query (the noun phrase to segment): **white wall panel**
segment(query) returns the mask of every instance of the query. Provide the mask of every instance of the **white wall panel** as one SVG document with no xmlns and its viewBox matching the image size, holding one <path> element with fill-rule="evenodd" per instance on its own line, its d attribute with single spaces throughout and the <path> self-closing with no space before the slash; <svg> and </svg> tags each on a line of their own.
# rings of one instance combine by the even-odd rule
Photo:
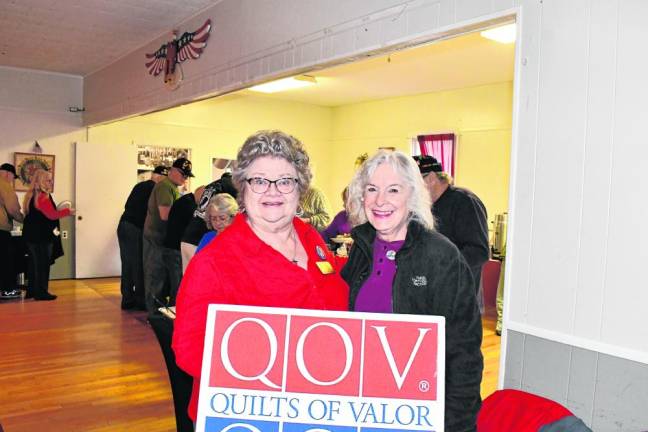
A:
<svg viewBox="0 0 648 432">
<path fill-rule="evenodd" d="M 602 339 L 648 352 L 648 326 L 645 319 L 648 302 L 648 293 L 645 268 L 648 261 L 648 230 L 645 225 L 648 220 L 648 183 L 646 179 L 646 168 L 648 164 L 648 148 L 646 139 L 648 87 L 645 80 L 648 75 L 648 58 L 644 55 L 648 32 L 645 20 L 648 15 L 648 2 L 637 0 L 624 0 L 619 3 L 618 45 L 616 62 L 617 76 L 616 84 L 615 113 L 613 131 L 614 148 L 610 158 L 612 170 L 610 205 L 610 221 L 606 279 L 603 306 Z"/>
<path fill-rule="evenodd" d="M 407 12 L 408 33 L 413 34 L 422 33 L 438 27 L 440 26 L 440 4 L 437 2 L 429 2 L 431 3 L 421 5 L 420 7 L 412 8 L 408 8 Z"/>
<path fill-rule="evenodd" d="M 583 200 L 581 215 L 579 257 L 576 268 L 578 276 L 574 309 L 574 324 L 573 331 L 575 335 L 596 340 L 600 339 L 601 319 L 608 239 L 610 194 L 610 157 L 613 146 L 614 96 L 616 72 L 617 16 L 618 1 L 610 0 L 593 0 L 591 6 L 589 56 L 587 67 L 587 115 L 585 135 L 586 145 L 584 157 Z"/>
<path fill-rule="evenodd" d="M 543 31 L 541 36 L 542 56 L 540 67 L 540 85 L 538 123 L 538 138 L 536 151 L 533 234 L 532 241 L 530 283 L 527 323 L 556 331 L 569 332 L 572 326 L 574 294 L 576 287 L 576 269 L 579 242 L 580 208 L 582 204 L 582 177 L 587 98 L 586 94 L 588 43 L 588 6 L 586 0 L 565 2 L 544 2 L 542 9 Z M 553 22 L 553 27 L 545 26 L 545 22 Z"/>
<path fill-rule="evenodd" d="M 456 2 L 453 0 L 440 0 L 440 4 L 439 23 L 440 26 L 447 26 L 452 24 L 456 22 Z"/>
<path fill-rule="evenodd" d="M 459 21 L 465 20 L 469 20 L 481 15 L 487 15 L 491 10 L 492 5 L 490 1 L 480 1 L 476 2 L 473 0 L 455 0 L 455 19 Z"/>
<path fill-rule="evenodd" d="M 533 204 L 536 175 L 535 171 L 538 127 L 537 121 L 540 65 L 543 56 L 540 47 L 540 39 L 542 35 L 540 2 L 531 2 L 522 9 L 517 19 L 519 32 L 518 39 L 515 85 L 519 97 L 513 102 L 518 106 L 513 109 L 514 123 L 514 136 L 517 136 L 517 145 L 513 145 L 511 151 L 512 166 L 510 188 L 511 206 L 509 213 L 506 277 L 505 321 L 526 322 L 529 291 L 529 274 L 531 270 L 531 240 L 533 225 Z"/>
</svg>

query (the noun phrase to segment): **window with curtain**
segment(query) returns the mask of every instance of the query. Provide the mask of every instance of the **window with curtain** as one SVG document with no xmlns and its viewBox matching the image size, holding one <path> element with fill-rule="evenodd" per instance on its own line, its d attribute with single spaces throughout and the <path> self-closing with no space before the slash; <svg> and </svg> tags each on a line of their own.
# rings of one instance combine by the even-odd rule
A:
<svg viewBox="0 0 648 432">
<path fill-rule="evenodd" d="M 417 139 L 421 155 L 430 155 L 437 159 L 443 167 L 444 172 L 448 173 L 450 176 L 455 177 L 455 164 L 456 142 L 456 138 L 454 133 L 447 133 L 445 134 L 435 134 L 421 135 L 417 136 Z"/>
</svg>

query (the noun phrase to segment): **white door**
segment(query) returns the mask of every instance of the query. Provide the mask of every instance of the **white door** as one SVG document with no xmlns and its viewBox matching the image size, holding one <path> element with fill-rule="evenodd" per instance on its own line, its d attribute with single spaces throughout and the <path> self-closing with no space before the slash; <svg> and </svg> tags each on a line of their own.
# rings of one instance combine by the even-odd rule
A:
<svg viewBox="0 0 648 432">
<path fill-rule="evenodd" d="M 75 272 L 76 278 L 86 278 L 119 276 L 121 271 L 118 242 L 116 232 L 118 222 L 123 210 L 126 199 L 137 180 L 137 153 L 135 145 L 100 144 L 83 142 L 76 142 L 76 183 L 75 197 L 76 201 Z"/>
</svg>

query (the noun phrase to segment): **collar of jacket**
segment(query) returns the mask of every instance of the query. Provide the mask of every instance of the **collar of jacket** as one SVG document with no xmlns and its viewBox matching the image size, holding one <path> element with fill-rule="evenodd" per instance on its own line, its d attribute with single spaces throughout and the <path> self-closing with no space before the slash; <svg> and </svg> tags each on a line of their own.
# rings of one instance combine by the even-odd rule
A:
<svg viewBox="0 0 648 432">
<path fill-rule="evenodd" d="M 351 233 L 355 243 L 354 246 L 358 246 L 368 257 L 372 257 L 373 251 L 373 245 L 376 235 L 376 231 L 370 223 L 368 222 L 355 227 Z M 399 253 L 406 251 L 411 247 L 414 242 L 425 229 L 420 223 L 412 219 L 408 224 L 405 241 Z"/>
</svg>

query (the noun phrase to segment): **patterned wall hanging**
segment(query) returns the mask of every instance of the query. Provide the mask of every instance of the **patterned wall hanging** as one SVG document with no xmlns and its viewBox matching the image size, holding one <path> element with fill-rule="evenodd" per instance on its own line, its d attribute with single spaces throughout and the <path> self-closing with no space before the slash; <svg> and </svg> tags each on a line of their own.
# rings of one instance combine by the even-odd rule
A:
<svg viewBox="0 0 648 432">
<path fill-rule="evenodd" d="M 157 76 L 164 70 L 164 82 L 167 87 L 172 90 L 178 88 L 183 78 L 183 72 L 180 63 L 190 59 L 198 59 L 202 53 L 206 45 L 210 34 L 211 26 L 211 21 L 209 18 L 199 29 L 193 32 L 185 32 L 178 39 L 178 31 L 173 32 L 174 36 L 172 40 L 164 44 L 155 52 L 151 54 L 146 54 L 147 61 L 145 65 L 151 75 Z"/>
</svg>

